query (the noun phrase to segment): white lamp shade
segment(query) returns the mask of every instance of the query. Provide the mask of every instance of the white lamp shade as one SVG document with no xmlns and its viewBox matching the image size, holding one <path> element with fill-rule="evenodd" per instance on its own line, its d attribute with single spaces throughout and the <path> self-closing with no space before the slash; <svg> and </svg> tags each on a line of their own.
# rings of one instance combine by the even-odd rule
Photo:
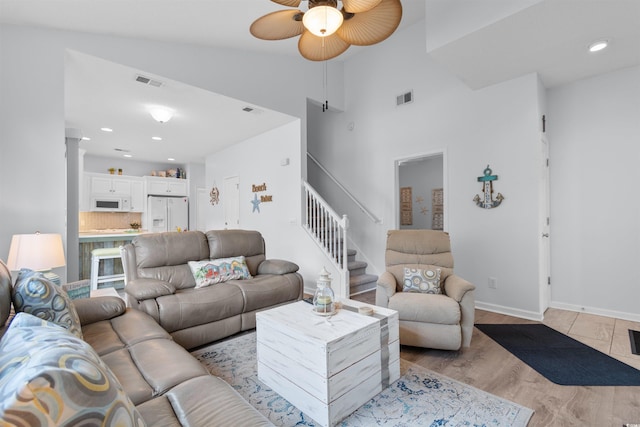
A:
<svg viewBox="0 0 640 427">
<path fill-rule="evenodd" d="M 330 6 L 316 6 L 303 14 L 303 25 L 313 34 L 319 37 L 325 37 L 334 33 L 343 24 L 343 14 L 337 9 Z"/>
<path fill-rule="evenodd" d="M 45 234 L 37 233 L 35 234 L 25 234 L 13 235 L 7 262 L 7 267 L 12 271 L 17 271 L 23 268 L 27 268 L 37 271 L 49 270 L 53 268 L 65 266 L 65 258 L 61 235 L 59 234 Z"/>
<path fill-rule="evenodd" d="M 173 114 L 173 112 L 167 109 L 163 108 L 154 108 L 149 111 L 152 117 L 157 121 L 161 123 L 164 123 L 168 121 L 172 118 Z"/>
</svg>

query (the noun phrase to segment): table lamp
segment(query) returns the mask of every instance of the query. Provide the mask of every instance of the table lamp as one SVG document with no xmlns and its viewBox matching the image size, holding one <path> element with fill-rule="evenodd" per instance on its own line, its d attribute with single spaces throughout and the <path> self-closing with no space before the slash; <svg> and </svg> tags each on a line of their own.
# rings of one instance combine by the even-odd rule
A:
<svg viewBox="0 0 640 427">
<path fill-rule="evenodd" d="M 12 271 L 17 271 L 24 268 L 42 272 L 44 277 L 60 286 L 60 277 L 51 271 L 52 268 L 61 267 L 65 265 L 65 258 L 61 235 L 59 234 L 44 234 L 37 232 L 34 234 L 21 234 L 13 235 L 7 261 L 7 267 Z"/>
</svg>

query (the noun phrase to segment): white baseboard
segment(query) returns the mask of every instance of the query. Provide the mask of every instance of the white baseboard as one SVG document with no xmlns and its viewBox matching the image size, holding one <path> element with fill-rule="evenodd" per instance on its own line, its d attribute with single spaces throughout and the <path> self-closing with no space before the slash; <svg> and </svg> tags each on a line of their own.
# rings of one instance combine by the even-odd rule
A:
<svg viewBox="0 0 640 427">
<path fill-rule="evenodd" d="M 550 302 L 550 308 L 560 309 L 564 310 L 590 314 L 608 317 L 636 322 L 640 322 L 640 314 L 636 313 L 630 313 L 591 307 L 587 307 L 571 304 L 556 302 Z"/>
<path fill-rule="evenodd" d="M 551 301 L 549 308 L 565 310 L 574 312 L 590 314 L 636 322 L 640 322 L 640 314 L 634 313 L 629 313 L 592 307 L 587 307 L 571 304 L 556 302 Z M 521 318 L 529 320 L 542 321 L 544 317 L 541 313 L 517 309 L 509 307 L 476 301 L 475 306 L 478 309 Z"/>
<path fill-rule="evenodd" d="M 487 303 L 476 301 L 474 306 L 478 309 L 521 318 L 529 320 L 542 321 L 543 317 L 540 313 L 512 308 L 495 304 Z"/>
</svg>

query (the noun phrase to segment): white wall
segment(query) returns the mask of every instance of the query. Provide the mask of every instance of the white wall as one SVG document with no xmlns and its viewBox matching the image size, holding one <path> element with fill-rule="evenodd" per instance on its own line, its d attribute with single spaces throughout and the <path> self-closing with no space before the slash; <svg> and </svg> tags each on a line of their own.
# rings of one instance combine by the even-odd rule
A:
<svg viewBox="0 0 640 427">
<path fill-rule="evenodd" d="M 538 78 L 533 74 L 473 92 L 424 53 L 424 28 L 422 23 L 394 35 L 374 52 L 364 52 L 345 63 L 346 109 L 345 113 L 323 113 L 311 107 L 308 111 L 309 128 L 317 132 L 308 136 L 308 149 L 344 185 L 384 222 L 377 225 L 371 224 L 350 202 L 344 202 L 310 165 L 309 180 L 328 192 L 322 196 L 336 202 L 337 212 L 350 215 L 350 237 L 369 261 L 372 271 L 384 271 L 384 252 L 387 231 L 395 225 L 394 160 L 445 148 L 448 165 L 448 230 L 451 236 L 457 273 L 477 285 L 476 300 L 484 307 L 529 317 L 539 317 L 538 272 L 538 188 L 537 184 L 539 139 Z M 506 197 L 498 209 L 482 210 L 471 200 L 480 190 L 477 180 L 488 163 L 499 177 L 493 188 Z M 395 96 L 412 88 L 416 101 L 399 107 L 395 105 Z M 488 277 L 498 278 L 498 289 L 487 289 Z"/>
<path fill-rule="evenodd" d="M 547 124 L 551 156 L 551 194 L 552 306 L 581 310 L 639 320 L 640 282 L 640 200 L 638 196 L 640 149 L 640 67 L 633 67 L 549 90 L 547 94 L 548 109 Z"/>
<path fill-rule="evenodd" d="M 148 162 L 131 159 L 97 156 L 86 154 L 84 156 L 84 172 L 102 173 L 107 175 L 109 168 L 123 169 L 123 175 L 142 177 L 140 176 L 151 175 L 151 171 L 174 169 L 177 167 L 185 168 L 184 164 L 177 164 Z"/>
<path fill-rule="evenodd" d="M 6 25 L 0 25 L 1 50 L 0 56 L 0 169 L 8 179 L 0 179 L 0 258 L 6 259 L 12 234 L 37 231 L 65 234 L 66 202 L 65 182 L 64 61 L 66 48 L 75 50 L 249 102 L 301 118 L 302 154 L 306 148 L 306 99 L 324 99 L 322 84 L 322 64 L 307 61 L 296 55 L 275 58 L 271 55 L 142 40 Z M 328 89 L 330 103 L 339 108 L 343 105 L 342 62 L 330 61 L 329 66 L 331 84 Z M 57 273 L 66 279 L 64 268 Z"/>
<path fill-rule="evenodd" d="M 225 178 L 239 176 L 239 228 L 260 231 L 265 239 L 267 258 L 285 259 L 294 262 L 300 266 L 300 272 L 305 280 L 305 286 L 311 290 L 315 285 L 318 273 L 326 262 L 301 226 L 301 202 L 300 121 L 296 121 L 212 154 L 206 158 L 206 181 L 210 183 L 217 182 L 220 190 L 220 203 L 208 207 L 208 218 L 207 229 L 225 229 L 224 211 L 227 200 L 224 193 L 223 183 Z M 254 194 L 272 196 L 272 202 L 260 203 L 258 212 L 253 210 Z M 253 185 L 259 185 L 266 184 L 266 191 L 253 192 Z M 289 162 L 288 166 L 281 165 L 286 158 Z M 334 271 L 333 278 L 338 277 Z"/>
</svg>

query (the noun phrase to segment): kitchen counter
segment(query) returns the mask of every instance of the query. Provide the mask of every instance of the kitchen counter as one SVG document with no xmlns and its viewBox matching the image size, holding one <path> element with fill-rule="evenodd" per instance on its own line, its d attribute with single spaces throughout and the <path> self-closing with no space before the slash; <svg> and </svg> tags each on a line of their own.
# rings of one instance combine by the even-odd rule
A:
<svg viewBox="0 0 640 427">
<path fill-rule="evenodd" d="M 136 235 L 147 233 L 147 230 L 119 229 L 105 229 L 101 230 L 90 230 L 79 232 L 79 241 L 100 241 L 100 239 L 110 239 L 117 238 L 120 240 L 129 240 L 133 239 Z"/>
</svg>

